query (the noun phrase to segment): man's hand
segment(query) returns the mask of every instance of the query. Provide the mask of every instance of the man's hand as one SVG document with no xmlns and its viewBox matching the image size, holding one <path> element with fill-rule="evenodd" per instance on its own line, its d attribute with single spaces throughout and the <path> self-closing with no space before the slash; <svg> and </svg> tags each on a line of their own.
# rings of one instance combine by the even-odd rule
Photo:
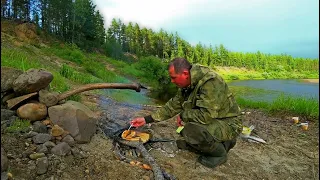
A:
<svg viewBox="0 0 320 180">
<path fill-rule="evenodd" d="M 144 118 L 145 117 L 139 117 L 134 119 L 129 123 L 133 125 L 131 126 L 137 127 L 144 126 L 142 125 L 146 124 L 146 122 Z"/>
<path fill-rule="evenodd" d="M 180 115 L 178 115 L 177 118 L 177 125 L 178 127 L 183 126 L 182 121 L 180 117 Z"/>
</svg>

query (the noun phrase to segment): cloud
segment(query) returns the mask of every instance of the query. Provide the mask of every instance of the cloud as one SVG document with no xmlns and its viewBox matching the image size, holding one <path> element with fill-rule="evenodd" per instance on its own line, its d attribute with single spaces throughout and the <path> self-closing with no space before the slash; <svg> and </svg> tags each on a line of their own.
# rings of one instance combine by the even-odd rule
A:
<svg viewBox="0 0 320 180">
<path fill-rule="evenodd" d="M 106 28 L 110 25 L 112 19 L 117 18 L 121 19 L 125 23 L 132 22 L 137 23 L 142 26 L 145 26 L 149 28 L 153 28 L 158 29 L 164 26 L 166 22 L 171 21 L 173 19 L 180 18 L 189 13 L 192 7 L 201 5 L 207 2 L 209 0 L 187 0 L 189 1 L 181 0 L 163 0 L 159 1 L 141 0 L 94 0 L 97 7 L 102 13 L 104 17 Z"/>
</svg>

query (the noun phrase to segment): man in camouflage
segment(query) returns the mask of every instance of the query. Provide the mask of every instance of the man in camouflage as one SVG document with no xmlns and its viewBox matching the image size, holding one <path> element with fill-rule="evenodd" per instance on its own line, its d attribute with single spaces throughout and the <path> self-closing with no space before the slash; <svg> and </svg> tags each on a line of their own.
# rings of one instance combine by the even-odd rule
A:
<svg viewBox="0 0 320 180">
<path fill-rule="evenodd" d="M 147 123 L 156 122 L 168 119 L 177 115 L 177 124 L 182 127 L 181 120 L 184 124 L 184 129 L 180 132 L 182 139 L 176 141 L 178 148 L 191 150 L 201 154 L 197 161 L 206 166 L 213 168 L 227 161 L 227 153 L 236 143 L 236 139 L 242 129 L 242 121 L 240 115 L 240 109 L 228 87 L 224 80 L 215 72 L 207 67 L 199 65 L 191 65 L 185 58 L 175 58 L 168 66 L 171 82 L 177 85 L 179 89 L 175 97 L 169 100 L 165 105 L 149 116 L 136 118 L 131 121 L 132 126 L 138 127 Z"/>
</svg>

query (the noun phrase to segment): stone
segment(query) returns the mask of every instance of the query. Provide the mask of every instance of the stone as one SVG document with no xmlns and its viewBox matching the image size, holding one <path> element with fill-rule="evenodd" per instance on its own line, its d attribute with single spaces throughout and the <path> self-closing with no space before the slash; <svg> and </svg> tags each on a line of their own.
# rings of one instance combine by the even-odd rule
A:
<svg viewBox="0 0 320 180">
<path fill-rule="evenodd" d="M 16 97 L 15 93 L 11 92 L 10 94 L 9 92 L 5 94 L 1 99 L 1 104 L 6 105 L 5 102 L 10 99 L 12 99 Z"/>
<path fill-rule="evenodd" d="M 29 139 L 27 138 L 32 138 L 34 136 L 38 134 L 38 132 L 32 131 L 29 132 L 23 135 L 24 138 Z"/>
<path fill-rule="evenodd" d="M 13 89 L 13 83 L 22 73 L 23 75 L 23 71 L 19 70 L 14 68 L 1 66 L 1 92 L 5 92 L 11 89 Z"/>
<path fill-rule="evenodd" d="M 16 112 L 11 110 L 5 109 L 1 109 L 1 121 L 8 120 L 9 120 L 9 118 L 16 115 Z"/>
<path fill-rule="evenodd" d="M 41 122 L 45 125 L 53 125 L 52 122 L 48 119 L 44 120 Z"/>
<path fill-rule="evenodd" d="M 65 156 L 67 154 L 71 151 L 71 147 L 65 142 L 62 142 L 51 149 L 51 153 L 57 155 L 61 156 Z"/>
<path fill-rule="evenodd" d="M 44 70 L 45 69 L 29 69 L 29 70 L 22 74 L 18 76 L 16 80 L 12 83 L 14 84 L 12 85 L 15 92 L 22 95 L 31 93 L 36 92 L 47 87 L 53 79 L 53 75 L 49 72 Z"/>
<path fill-rule="evenodd" d="M 49 134 L 40 133 L 38 134 L 32 138 L 33 142 L 36 144 L 42 144 L 50 140 L 51 140 L 52 136 Z"/>
<path fill-rule="evenodd" d="M 73 138 L 69 135 L 67 135 L 60 141 L 65 142 L 70 146 L 72 146 L 70 147 L 74 146 L 75 142 Z"/>
<path fill-rule="evenodd" d="M 39 158 L 45 157 L 45 154 L 43 153 L 34 153 L 29 155 L 30 159 L 35 160 Z"/>
<path fill-rule="evenodd" d="M 64 133 L 64 129 L 59 126 L 60 125 L 54 125 L 52 128 L 51 132 L 52 136 L 56 137 L 59 136 L 60 136 Z"/>
<path fill-rule="evenodd" d="M 32 127 L 33 131 L 34 131 L 38 133 L 48 133 L 47 127 L 40 122 L 38 121 L 37 121 L 33 123 Z"/>
<path fill-rule="evenodd" d="M 23 105 L 17 109 L 17 115 L 22 119 L 27 119 L 31 121 L 38 121 L 44 119 L 47 115 L 47 108 L 44 104 L 40 103 L 28 103 Z"/>
<path fill-rule="evenodd" d="M 1 149 L 1 172 L 3 172 L 7 170 L 8 168 L 8 163 L 9 163 L 6 152 L 5 151 L 2 146 Z"/>
<path fill-rule="evenodd" d="M 58 104 L 58 97 L 59 93 L 55 92 L 51 92 L 47 90 L 46 90 L 43 89 L 39 91 L 39 102 L 40 102 L 44 104 L 48 107 L 54 106 L 54 105 Z"/>
<path fill-rule="evenodd" d="M 37 174 L 40 175 L 46 173 L 48 169 L 49 164 L 48 159 L 47 157 L 43 157 L 38 159 L 37 158 L 36 166 L 37 170 Z"/>
<path fill-rule="evenodd" d="M 45 146 L 49 148 L 51 148 L 57 145 L 53 142 L 49 141 L 48 141 L 44 143 Z"/>
<path fill-rule="evenodd" d="M 48 153 L 48 149 L 44 144 L 40 144 L 39 146 L 38 144 L 36 151 L 39 153 L 43 153 L 47 154 Z"/>
<path fill-rule="evenodd" d="M 67 101 L 65 104 L 53 106 L 48 108 L 48 112 L 50 119 L 54 125 L 55 124 L 56 124 L 63 128 L 66 131 L 70 132 L 70 134 L 74 139 L 76 141 L 79 143 L 85 143 L 90 142 L 90 140 L 92 136 L 96 131 L 96 126 L 97 118 L 95 115 L 89 108 L 82 104 L 78 102 L 72 101 Z"/>
</svg>

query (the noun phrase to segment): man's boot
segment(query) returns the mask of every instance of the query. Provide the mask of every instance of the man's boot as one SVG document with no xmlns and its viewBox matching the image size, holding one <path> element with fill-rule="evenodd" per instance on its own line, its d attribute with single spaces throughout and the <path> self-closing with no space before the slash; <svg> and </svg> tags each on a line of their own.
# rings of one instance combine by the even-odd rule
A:
<svg viewBox="0 0 320 180">
<path fill-rule="evenodd" d="M 227 141 L 223 142 L 223 144 L 227 152 L 229 152 L 229 150 L 233 148 L 235 146 L 236 142 L 237 139 L 235 137 L 234 139 Z"/>
<path fill-rule="evenodd" d="M 191 146 L 184 140 L 178 139 L 180 140 L 176 140 L 177 147 L 180 149 L 187 150 L 191 152 L 198 153 L 199 151 Z"/>
<path fill-rule="evenodd" d="M 221 143 L 216 143 L 216 147 L 214 148 L 212 152 L 208 153 L 206 153 L 202 155 L 198 158 L 198 162 L 207 167 L 214 168 L 226 162 L 227 160 L 227 152 L 223 144 Z"/>
</svg>

